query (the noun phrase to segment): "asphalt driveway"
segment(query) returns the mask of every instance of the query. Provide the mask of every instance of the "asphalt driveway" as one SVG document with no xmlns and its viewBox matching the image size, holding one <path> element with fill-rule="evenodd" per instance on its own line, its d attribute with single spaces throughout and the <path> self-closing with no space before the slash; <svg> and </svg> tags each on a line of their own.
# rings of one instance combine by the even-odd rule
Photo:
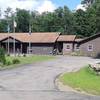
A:
<svg viewBox="0 0 100 100">
<path fill-rule="evenodd" d="M 10 70 L 1 71 L 0 74 L 0 100 L 100 100 L 100 97 L 98 96 L 94 96 L 86 95 L 74 92 L 73 92 L 69 90 L 66 92 L 58 90 L 56 86 L 55 85 L 55 80 L 56 78 L 59 74 L 68 71 L 66 72 L 74 71 L 79 69 L 85 65 L 92 62 L 99 61 L 98 59 L 94 59 L 86 57 L 76 57 L 62 56 L 58 56 L 57 59 L 54 59 L 52 60 L 39 63 L 31 64 L 22 66 L 18 68 Z"/>
</svg>

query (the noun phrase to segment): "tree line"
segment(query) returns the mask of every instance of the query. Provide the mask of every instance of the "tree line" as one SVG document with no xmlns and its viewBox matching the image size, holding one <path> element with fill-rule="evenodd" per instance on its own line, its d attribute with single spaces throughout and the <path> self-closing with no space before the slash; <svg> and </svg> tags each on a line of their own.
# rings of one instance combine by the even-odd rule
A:
<svg viewBox="0 0 100 100">
<path fill-rule="evenodd" d="M 82 3 L 85 7 L 86 5 L 86 11 L 84 11 L 80 9 L 76 11 L 72 11 L 66 6 L 57 8 L 54 12 L 45 12 L 41 14 L 38 13 L 40 12 L 35 11 L 31 11 L 31 14 L 30 11 L 23 9 L 16 9 L 16 11 L 17 12 L 13 13 L 12 9 L 8 7 L 5 11 L 4 16 L 6 16 L 2 19 L 0 19 L 0 32 L 8 32 L 8 29 L 11 32 L 13 32 L 13 21 L 15 20 L 17 23 L 16 32 L 29 32 L 29 26 L 31 26 L 31 31 L 34 32 L 62 32 L 62 34 L 74 34 L 79 36 L 80 37 L 87 37 L 95 34 L 100 31 L 100 0 L 83 0 Z M 0 12 L 0 17 L 2 14 L 0 10 Z"/>
</svg>

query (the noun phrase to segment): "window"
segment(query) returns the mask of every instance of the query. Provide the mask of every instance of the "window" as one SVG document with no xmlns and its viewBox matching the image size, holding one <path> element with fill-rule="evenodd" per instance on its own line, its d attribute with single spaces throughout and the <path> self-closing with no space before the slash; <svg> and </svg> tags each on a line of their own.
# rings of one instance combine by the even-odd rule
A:
<svg viewBox="0 0 100 100">
<path fill-rule="evenodd" d="M 88 51 L 93 51 L 93 46 L 94 45 L 90 44 L 88 46 Z"/>
<path fill-rule="evenodd" d="M 66 49 L 70 49 L 70 44 L 69 46 L 68 44 Z"/>
<path fill-rule="evenodd" d="M 76 50 L 79 51 L 80 50 L 79 46 L 76 46 Z"/>
</svg>

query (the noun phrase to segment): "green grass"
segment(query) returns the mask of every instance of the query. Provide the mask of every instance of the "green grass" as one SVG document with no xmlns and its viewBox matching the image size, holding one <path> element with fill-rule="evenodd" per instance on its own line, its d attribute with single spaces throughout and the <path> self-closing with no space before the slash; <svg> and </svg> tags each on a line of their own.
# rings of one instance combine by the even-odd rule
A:
<svg viewBox="0 0 100 100">
<path fill-rule="evenodd" d="M 20 57 L 6 56 L 6 60 L 11 62 L 11 64 L 13 59 L 17 59 L 20 60 L 20 64 L 12 64 L 8 66 L 6 65 L 2 67 L 0 67 L 0 70 L 5 69 L 7 69 L 17 67 L 20 65 L 29 64 L 37 62 L 46 61 L 54 58 L 54 56 L 44 56 L 36 55 L 32 56 Z"/>
<path fill-rule="evenodd" d="M 84 91 L 88 93 L 96 95 L 100 95 L 100 76 L 99 75 L 95 75 L 97 74 L 91 70 L 87 67 L 83 68 L 79 71 L 77 72 L 75 72 L 67 73 L 63 75 L 60 77 L 60 81 L 63 82 L 64 85 L 68 85 L 75 89 L 79 91 Z"/>
</svg>

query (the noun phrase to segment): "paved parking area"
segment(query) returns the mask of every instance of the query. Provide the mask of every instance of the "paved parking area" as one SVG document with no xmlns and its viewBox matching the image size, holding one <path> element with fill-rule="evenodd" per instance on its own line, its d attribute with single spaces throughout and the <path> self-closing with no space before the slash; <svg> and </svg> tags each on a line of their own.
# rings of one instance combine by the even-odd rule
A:
<svg viewBox="0 0 100 100">
<path fill-rule="evenodd" d="M 55 80 L 58 75 L 62 73 L 67 71 L 68 72 L 77 70 L 89 63 L 97 61 L 99 61 L 98 59 L 94 59 L 86 57 L 80 57 L 62 56 L 57 56 L 57 59 L 55 59 L 48 61 L 32 64 L 22 66 L 18 68 L 10 70 L 1 71 L 0 74 L 0 100 L 100 100 L 100 97 L 98 96 L 94 96 L 86 95 L 69 91 L 66 92 L 58 90 L 56 86 L 55 85 Z"/>
</svg>

